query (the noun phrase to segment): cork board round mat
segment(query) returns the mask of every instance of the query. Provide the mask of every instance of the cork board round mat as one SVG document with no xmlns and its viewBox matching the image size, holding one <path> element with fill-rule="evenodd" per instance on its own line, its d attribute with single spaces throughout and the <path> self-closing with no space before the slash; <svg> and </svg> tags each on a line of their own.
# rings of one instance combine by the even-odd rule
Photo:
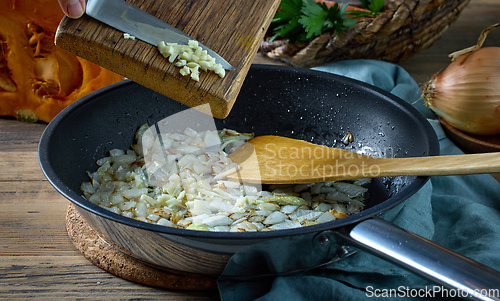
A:
<svg viewBox="0 0 500 301">
<path fill-rule="evenodd" d="M 198 275 L 169 271 L 148 265 L 122 253 L 111 246 L 97 234 L 79 213 L 74 205 L 70 204 L 67 211 L 66 220 L 66 225 L 67 231 L 75 246 L 83 255 L 85 258 L 98 267 L 110 273 L 127 280 L 142 284 L 160 288 L 176 290 L 207 291 L 217 289 L 216 279 Z"/>
</svg>

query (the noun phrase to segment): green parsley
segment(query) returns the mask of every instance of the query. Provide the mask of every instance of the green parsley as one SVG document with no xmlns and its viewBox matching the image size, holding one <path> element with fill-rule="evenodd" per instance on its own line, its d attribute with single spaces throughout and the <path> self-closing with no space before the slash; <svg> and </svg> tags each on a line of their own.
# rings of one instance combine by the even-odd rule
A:
<svg viewBox="0 0 500 301">
<path fill-rule="evenodd" d="M 276 13 L 271 23 L 273 30 L 272 30 L 274 34 L 271 40 L 279 37 L 290 40 L 292 42 L 305 41 L 307 33 L 304 30 L 299 22 L 299 20 L 302 15 L 302 5 L 303 0 L 282 0 L 280 5 L 280 9 Z"/>
</svg>

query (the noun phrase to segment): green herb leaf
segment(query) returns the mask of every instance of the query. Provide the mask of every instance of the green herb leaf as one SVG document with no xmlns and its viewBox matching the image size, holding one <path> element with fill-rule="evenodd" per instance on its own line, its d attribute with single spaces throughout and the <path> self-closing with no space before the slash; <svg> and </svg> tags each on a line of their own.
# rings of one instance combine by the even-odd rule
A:
<svg viewBox="0 0 500 301">
<path fill-rule="evenodd" d="M 363 6 L 371 11 L 371 12 L 376 13 L 378 12 L 383 8 L 384 4 L 384 0 L 360 0 Z"/>
</svg>

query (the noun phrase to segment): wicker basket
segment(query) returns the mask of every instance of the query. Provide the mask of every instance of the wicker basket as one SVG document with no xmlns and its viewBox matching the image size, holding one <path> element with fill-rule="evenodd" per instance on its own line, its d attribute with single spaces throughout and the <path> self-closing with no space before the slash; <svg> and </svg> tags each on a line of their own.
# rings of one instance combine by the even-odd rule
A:
<svg viewBox="0 0 500 301">
<path fill-rule="evenodd" d="M 270 58 L 282 61 L 290 65 L 309 68 L 344 59 L 376 59 L 396 63 L 408 59 L 418 52 L 427 48 L 434 44 L 457 18 L 461 12 L 471 0 L 386 0 L 387 8 L 377 18 L 362 20 L 338 36 L 329 32 L 323 34 L 307 44 L 290 44 L 282 40 L 276 40 L 272 42 L 263 41 L 259 51 Z"/>
</svg>

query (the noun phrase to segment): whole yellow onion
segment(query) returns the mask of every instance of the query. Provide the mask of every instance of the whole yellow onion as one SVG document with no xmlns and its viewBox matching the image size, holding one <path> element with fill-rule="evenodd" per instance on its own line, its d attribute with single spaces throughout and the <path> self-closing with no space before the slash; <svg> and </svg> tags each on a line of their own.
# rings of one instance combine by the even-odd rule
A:
<svg viewBox="0 0 500 301">
<path fill-rule="evenodd" d="M 479 48 L 484 38 L 476 46 L 457 55 L 452 63 L 441 73 L 433 77 L 423 88 L 423 97 L 427 106 L 452 126 L 464 132 L 479 135 L 491 135 L 500 134 L 500 47 L 491 47 Z"/>
</svg>

